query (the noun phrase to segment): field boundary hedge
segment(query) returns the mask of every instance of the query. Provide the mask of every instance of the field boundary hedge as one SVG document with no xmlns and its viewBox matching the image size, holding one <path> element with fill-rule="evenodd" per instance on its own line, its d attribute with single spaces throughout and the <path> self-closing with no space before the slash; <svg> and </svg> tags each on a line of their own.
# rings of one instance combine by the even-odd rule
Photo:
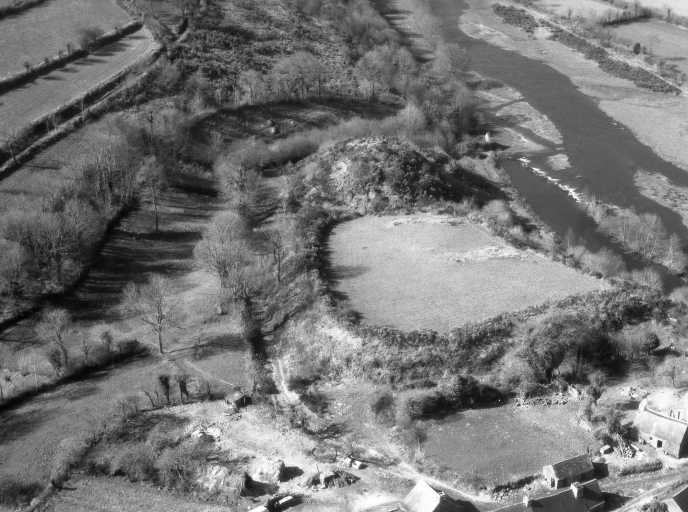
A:
<svg viewBox="0 0 688 512">
<path fill-rule="evenodd" d="M 21 3 L 14 3 L 10 5 L 0 8 L 0 21 L 4 18 L 9 16 L 18 14 L 30 8 L 42 4 L 47 0 L 25 0 Z"/>
<path fill-rule="evenodd" d="M 107 33 L 97 39 L 90 50 L 82 48 L 76 49 L 64 56 L 59 55 L 31 67 L 25 71 L 6 77 L 0 79 L 0 96 L 4 93 L 16 88 L 40 76 L 51 72 L 72 62 L 86 57 L 96 50 L 119 40 L 140 30 L 144 25 L 139 21 L 132 21 L 123 27 Z"/>
<path fill-rule="evenodd" d="M 596 62 L 601 70 L 613 76 L 629 80 L 638 87 L 656 92 L 680 94 L 681 89 L 642 67 L 634 66 L 620 60 L 610 57 L 609 52 L 603 48 L 590 42 L 584 37 L 571 33 L 552 22 L 543 19 L 538 21 L 524 9 L 497 4 L 493 4 L 492 9 L 495 15 L 501 18 L 504 23 L 514 25 L 531 34 L 539 24 L 548 28 L 552 31 L 550 40 L 557 41 L 580 53 L 587 59 Z"/>
<path fill-rule="evenodd" d="M 160 47 L 158 46 L 119 72 L 94 86 L 79 97 L 60 107 L 42 116 L 23 128 L 22 139 L 24 143 L 13 159 L 5 149 L 5 158 L 0 159 L 4 164 L 0 165 L 0 179 L 4 178 L 3 174 L 13 171 L 28 161 L 37 153 L 65 137 L 84 124 L 91 117 L 101 116 L 107 109 L 110 101 L 118 96 L 109 96 L 113 91 L 131 72 L 135 67 L 152 64 L 157 58 L 160 52 Z M 55 115 L 67 118 L 60 127 L 48 134 L 42 135 L 38 133 L 43 131 L 47 122 Z M 134 82 L 116 92 L 120 94 L 132 87 L 147 74 L 144 73 Z M 80 106 L 81 102 L 94 102 L 91 106 L 81 111 Z"/>
</svg>

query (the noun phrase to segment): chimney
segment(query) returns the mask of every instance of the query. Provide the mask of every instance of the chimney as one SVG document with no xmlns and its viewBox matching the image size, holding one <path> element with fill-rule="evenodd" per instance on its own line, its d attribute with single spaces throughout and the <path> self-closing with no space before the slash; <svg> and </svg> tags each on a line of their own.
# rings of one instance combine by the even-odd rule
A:
<svg viewBox="0 0 688 512">
<path fill-rule="evenodd" d="M 583 485 L 579 482 L 574 482 L 571 486 L 571 490 L 573 494 L 576 499 L 582 499 L 583 497 L 583 489 L 584 489 Z"/>
<path fill-rule="evenodd" d="M 523 497 L 523 504 L 526 508 L 530 508 L 531 506 L 531 499 L 526 493 Z"/>
<path fill-rule="evenodd" d="M 440 491 L 439 493 L 438 491 L 438 495 L 440 502 L 447 500 L 446 499 L 446 494 L 444 492 Z"/>
</svg>

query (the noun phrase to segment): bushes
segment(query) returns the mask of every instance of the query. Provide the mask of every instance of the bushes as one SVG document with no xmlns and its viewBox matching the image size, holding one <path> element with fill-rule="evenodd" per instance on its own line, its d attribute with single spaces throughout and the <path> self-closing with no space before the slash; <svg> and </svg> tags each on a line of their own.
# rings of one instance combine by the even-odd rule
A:
<svg viewBox="0 0 688 512">
<path fill-rule="evenodd" d="M 661 470 L 663 466 L 662 461 L 655 459 L 653 460 L 649 460 L 642 462 L 632 463 L 628 465 L 621 467 L 618 472 L 618 476 L 624 476 L 657 471 Z"/>
<path fill-rule="evenodd" d="M 50 478 L 52 483 L 59 487 L 68 479 L 71 469 L 76 466 L 89 448 L 88 443 L 83 439 L 75 437 L 71 437 L 62 440 L 59 445 L 56 453 L 53 459 L 53 463 Z"/>
<path fill-rule="evenodd" d="M 371 399 L 370 409 L 377 421 L 383 424 L 390 424 L 394 422 L 395 414 L 395 404 L 394 397 L 390 389 L 387 388 L 376 392 Z"/>
<path fill-rule="evenodd" d="M 512 6 L 505 6 L 498 4 L 493 4 L 492 7 L 494 13 L 502 18 L 503 22 L 509 24 L 516 26 L 527 32 L 532 34 L 539 26 L 538 21 L 531 15 L 527 13 L 524 9 L 520 9 Z"/>
<path fill-rule="evenodd" d="M 125 473 L 129 480 L 133 482 L 139 481 L 148 480 L 155 476 L 155 460 L 152 450 L 147 446 L 142 444 L 131 447 L 121 454 L 117 462 L 117 468 Z"/>
</svg>

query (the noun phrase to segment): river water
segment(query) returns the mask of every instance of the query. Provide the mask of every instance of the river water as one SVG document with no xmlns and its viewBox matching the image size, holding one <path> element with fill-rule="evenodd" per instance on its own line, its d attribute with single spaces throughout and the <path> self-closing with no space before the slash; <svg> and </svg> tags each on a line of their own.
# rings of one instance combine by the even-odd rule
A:
<svg viewBox="0 0 688 512">
<path fill-rule="evenodd" d="M 496 79 L 518 90 L 527 102 L 552 121 L 563 137 L 563 146 L 550 145 L 547 153 L 528 157 L 533 159 L 532 165 L 547 171 L 546 157 L 564 151 L 568 156 L 572 168 L 549 173 L 565 184 L 580 190 L 587 188 L 603 201 L 627 208 L 632 207 L 639 213 L 655 213 L 660 216 L 668 230 L 681 236 L 684 246 L 688 246 L 688 230 L 678 214 L 641 195 L 634 184 L 634 175 L 638 169 L 659 173 L 680 185 L 688 187 L 688 173 L 664 161 L 649 148 L 638 141 L 628 129 L 617 123 L 599 108 L 594 100 L 578 90 L 568 77 L 543 63 L 470 37 L 463 33 L 458 26 L 459 17 L 468 5 L 462 0 L 428 0 L 432 11 L 442 23 L 443 39 L 448 42 L 455 42 L 467 49 L 471 56 L 473 69 L 481 75 Z M 515 185 L 536 213 L 562 237 L 570 227 L 592 250 L 609 247 L 624 258 L 629 268 L 640 268 L 646 264 L 622 252 L 621 248 L 596 231 L 595 223 L 578 208 L 575 200 L 557 186 L 542 179 L 516 161 L 501 157 L 500 162 L 510 175 Z M 660 267 L 668 289 L 683 284 L 680 280 L 670 275 Z"/>
</svg>

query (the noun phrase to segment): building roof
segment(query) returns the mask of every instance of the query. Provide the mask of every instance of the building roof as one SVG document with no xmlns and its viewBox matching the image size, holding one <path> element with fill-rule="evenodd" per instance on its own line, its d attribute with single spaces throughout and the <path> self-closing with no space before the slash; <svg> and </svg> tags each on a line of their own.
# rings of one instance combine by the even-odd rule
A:
<svg viewBox="0 0 688 512">
<path fill-rule="evenodd" d="M 229 393 L 225 396 L 225 401 L 227 401 L 234 402 L 242 399 L 248 396 L 244 393 L 240 391 L 237 391 Z"/>
<path fill-rule="evenodd" d="M 445 495 L 429 486 L 425 481 L 420 480 L 416 485 L 400 504 L 402 512 L 458 512 L 462 510 L 462 507 Z"/>
<path fill-rule="evenodd" d="M 646 408 L 645 410 L 637 413 L 634 420 L 633 425 L 640 432 L 647 434 L 665 441 L 674 443 L 680 446 L 685 436 L 688 429 L 688 423 L 674 419 L 668 417 Z"/>
<path fill-rule="evenodd" d="M 575 497 L 571 487 L 553 494 L 532 498 L 529 507 L 522 503 L 500 509 L 496 512 L 586 512 L 604 503 L 604 498 L 599 488 L 597 480 L 592 480 L 582 484 L 582 495 L 578 498 Z"/>
<path fill-rule="evenodd" d="M 582 454 L 577 456 L 552 464 L 554 474 L 556 479 L 563 479 L 578 475 L 579 475 L 595 470 L 587 454 Z"/>
<path fill-rule="evenodd" d="M 688 485 L 686 485 L 672 496 L 671 500 L 672 499 L 679 509 L 685 512 L 688 511 Z"/>
</svg>

